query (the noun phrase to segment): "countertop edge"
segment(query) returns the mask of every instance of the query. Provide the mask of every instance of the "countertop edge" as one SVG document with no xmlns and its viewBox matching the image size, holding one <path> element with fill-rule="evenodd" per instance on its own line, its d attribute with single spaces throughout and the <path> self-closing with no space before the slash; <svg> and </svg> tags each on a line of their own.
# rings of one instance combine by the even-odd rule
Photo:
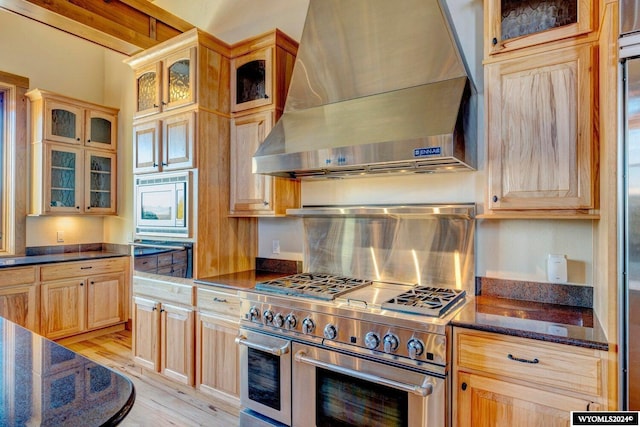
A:
<svg viewBox="0 0 640 427">
<path fill-rule="evenodd" d="M 65 253 L 57 254 L 39 255 L 12 257 L 0 258 L 0 269 L 31 266 L 35 265 L 50 264 L 64 262 L 83 261 L 87 260 L 113 258 L 118 257 L 126 257 L 130 256 L 129 254 L 113 252 L 99 251 L 86 251 L 88 252 Z"/>
</svg>

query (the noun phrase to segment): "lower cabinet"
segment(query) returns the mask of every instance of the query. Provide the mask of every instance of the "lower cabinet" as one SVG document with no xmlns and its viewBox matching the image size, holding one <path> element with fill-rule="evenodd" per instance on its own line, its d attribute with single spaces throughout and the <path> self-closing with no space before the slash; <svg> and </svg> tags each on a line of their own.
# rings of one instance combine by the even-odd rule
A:
<svg viewBox="0 0 640 427">
<path fill-rule="evenodd" d="M 571 411 L 590 411 L 606 409 L 606 352 L 567 345 L 469 330 L 454 327 L 453 388 L 453 425 L 461 427 L 472 426 L 569 426 Z"/>
<path fill-rule="evenodd" d="M 239 353 L 235 340 L 238 335 L 240 314 L 240 302 L 235 293 L 199 288 L 197 292 L 198 312 L 196 318 L 196 388 L 203 392 L 225 400 L 233 404 L 238 404 L 240 391 L 239 378 Z"/>
<path fill-rule="evenodd" d="M 52 340 L 122 323 L 126 320 L 124 302 L 126 278 L 128 267 L 128 259 L 125 257 L 102 260 L 63 263 L 41 267 L 41 334 Z"/>
<path fill-rule="evenodd" d="M 36 283 L 36 267 L 28 267 L 24 268 L 12 268 L 0 270 L 0 316 L 39 334 L 38 295 L 38 289 Z"/>
<path fill-rule="evenodd" d="M 145 282 L 137 283 L 134 277 L 134 294 L 140 293 L 134 296 L 133 321 L 134 325 L 132 349 L 135 363 L 144 368 L 160 373 L 168 378 L 187 385 L 193 386 L 195 377 L 195 357 L 194 353 L 195 343 L 195 316 L 192 307 L 191 286 L 170 284 L 165 282 L 156 284 L 160 299 L 149 295 L 154 287 Z M 176 302 L 166 300 L 172 296 L 176 297 Z"/>
</svg>

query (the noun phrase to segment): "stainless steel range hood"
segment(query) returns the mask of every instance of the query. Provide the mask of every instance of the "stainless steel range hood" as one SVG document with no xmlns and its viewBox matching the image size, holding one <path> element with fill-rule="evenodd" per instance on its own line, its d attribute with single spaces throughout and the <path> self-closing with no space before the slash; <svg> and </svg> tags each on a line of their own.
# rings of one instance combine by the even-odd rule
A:
<svg viewBox="0 0 640 427">
<path fill-rule="evenodd" d="M 395 2 L 384 0 L 310 0 L 309 7 L 283 115 L 254 156 L 254 173 L 297 178 L 320 177 L 353 177 L 376 173 L 438 172 L 445 171 L 474 170 L 476 163 L 476 93 L 473 83 L 469 78 L 444 6 L 439 0 L 402 0 Z"/>
</svg>

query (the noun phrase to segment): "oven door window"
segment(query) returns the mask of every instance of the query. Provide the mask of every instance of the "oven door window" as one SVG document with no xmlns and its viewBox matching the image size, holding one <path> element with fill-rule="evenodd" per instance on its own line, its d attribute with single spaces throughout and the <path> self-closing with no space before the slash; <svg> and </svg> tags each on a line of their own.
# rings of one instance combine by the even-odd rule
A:
<svg viewBox="0 0 640 427">
<path fill-rule="evenodd" d="M 264 352 L 249 348 L 248 353 L 248 396 L 250 400 L 261 404 L 271 408 L 277 411 L 281 411 L 281 386 L 280 357 Z"/>
<path fill-rule="evenodd" d="M 396 389 L 347 376 L 320 368 L 316 368 L 316 427 L 322 427 L 365 426 L 369 427 L 380 426 L 391 427 L 408 425 L 408 397 L 407 393 Z"/>
</svg>

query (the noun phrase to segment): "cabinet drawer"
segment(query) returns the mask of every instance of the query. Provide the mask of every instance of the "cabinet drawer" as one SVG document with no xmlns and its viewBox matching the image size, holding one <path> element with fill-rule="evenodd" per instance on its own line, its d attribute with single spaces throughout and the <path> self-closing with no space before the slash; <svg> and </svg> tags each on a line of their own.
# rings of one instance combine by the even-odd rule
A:
<svg viewBox="0 0 640 427">
<path fill-rule="evenodd" d="M 118 257 L 105 259 L 74 262 L 65 262 L 48 265 L 41 267 L 40 281 L 48 281 L 99 274 L 118 272 L 126 270 L 127 261 L 127 257 Z"/>
<path fill-rule="evenodd" d="M 25 268 L 18 268 L 4 269 L 0 270 L 0 285 L 1 287 L 34 283 L 36 280 L 36 271 L 35 267 L 29 267 Z"/>
<path fill-rule="evenodd" d="M 193 286 L 152 279 L 137 277 L 133 277 L 133 294 L 137 296 L 145 296 L 162 301 L 189 306 L 194 306 L 194 295 Z"/>
<path fill-rule="evenodd" d="M 522 338 L 506 337 L 495 337 L 489 334 L 471 334 L 459 333 L 456 335 L 457 361 L 459 369 L 470 369 L 512 378 L 559 389 L 563 389 L 593 396 L 601 396 L 602 363 L 597 350 L 593 350 L 560 344 L 556 344 Z"/>
<path fill-rule="evenodd" d="M 235 293 L 229 293 L 211 289 L 197 288 L 197 306 L 200 311 L 205 311 L 236 318 L 240 319 L 240 300 Z"/>
</svg>

